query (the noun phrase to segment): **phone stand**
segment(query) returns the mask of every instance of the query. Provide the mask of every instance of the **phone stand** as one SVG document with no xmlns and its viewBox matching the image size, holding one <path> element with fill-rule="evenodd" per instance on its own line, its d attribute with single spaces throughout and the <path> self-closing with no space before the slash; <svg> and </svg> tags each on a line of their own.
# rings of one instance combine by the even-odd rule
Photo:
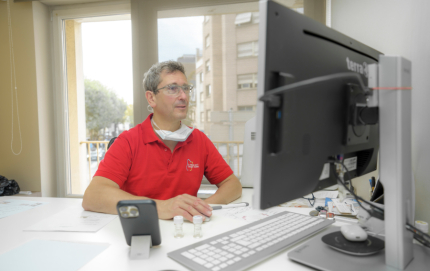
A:
<svg viewBox="0 0 430 271">
<path fill-rule="evenodd" d="M 151 235 L 141 235 L 137 236 L 132 236 L 131 241 L 130 259 L 148 259 L 149 257 L 150 248 L 152 247 L 152 242 Z"/>
</svg>

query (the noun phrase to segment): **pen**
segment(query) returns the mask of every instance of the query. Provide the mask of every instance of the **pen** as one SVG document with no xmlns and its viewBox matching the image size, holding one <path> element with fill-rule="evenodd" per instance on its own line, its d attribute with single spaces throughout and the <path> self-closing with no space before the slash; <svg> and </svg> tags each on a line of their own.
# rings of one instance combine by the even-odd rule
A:
<svg viewBox="0 0 430 271">
<path fill-rule="evenodd" d="M 244 202 L 242 203 L 230 204 L 228 205 L 214 206 L 211 208 L 214 210 L 230 208 L 243 207 L 245 207 L 249 205 L 249 203 Z"/>
</svg>

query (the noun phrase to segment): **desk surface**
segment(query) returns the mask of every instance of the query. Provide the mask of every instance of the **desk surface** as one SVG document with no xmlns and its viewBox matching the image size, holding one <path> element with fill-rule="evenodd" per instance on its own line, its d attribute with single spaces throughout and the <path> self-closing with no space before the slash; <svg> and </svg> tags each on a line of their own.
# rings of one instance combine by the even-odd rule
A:
<svg viewBox="0 0 430 271">
<path fill-rule="evenodd" d="M 129 253 L 130 248 L 126 243 L 119 219 L 116 218 L 103 228 L 95 233 L 65 232 L 24 232 L 23 229 L 38 222 L 71 206 L 81 206 L 82 199 L 33 197 L 25 197 L 14 197 L 14 199 L 22 199 L 47 202 L 51 203 L 24 212 L 0 219 L 1 238 L 0 247 L 0 254 L 19 246 L 32 239 L 56 240 L 63 241 L 109 243 L 109 247 L 80 270 L 143 270 L 142 265 L 147 270 L 187 270 L 185 267 L 167 257 L 167 253 L 198 241 L 192 237 L 193 231 L 193 224 L 188 222 L 184 223 L 184 238 L 176 239 L 173 236 L 174 225 L 172 220 L 160 220 L 160 227 L 162 242 L 160 246 L 153 247 L 150 252 L 150 260 L 129 260 Z M 287 259 L 287 252 L 297 246 L 299 243 L 252 267 L 251 270 L 278 270 L 281 266 L 283 270 L 310 270 L 306 267 Z M 203 224 L 203 239 L 207 238 L 244 225 L 248 222 L 213 215 L 211 221 Z M 243 188 L 243 196 L 235 202 L 247 202 L 252 203 L 252 189 Z M 289 211 L 306 214 L 312 209 L 309 208 L 289 208 Z M 343 222 L 337 222 L 333 225 L 340 226 Z"/>
</svg>

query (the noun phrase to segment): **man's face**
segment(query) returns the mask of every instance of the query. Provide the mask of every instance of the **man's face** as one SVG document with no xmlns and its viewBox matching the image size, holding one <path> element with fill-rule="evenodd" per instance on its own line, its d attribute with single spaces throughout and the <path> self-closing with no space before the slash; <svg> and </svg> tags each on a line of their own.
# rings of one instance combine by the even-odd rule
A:
<svg viewBox="0 0 430 271">
<path fill-rule="evenodd" d="M 155 96 L 154 100 L 156 104 L 154 108 L 154 113 L 166 121 L 179 121 L 185 119 L 187 114 L 189 100 L 189 96 L 185 94 L 181 89 L 179 96 L 172 96 L 167 94 L 164 89 L 160 89 Z M 161 77 L 161 81 L 157 88 L 158 89 L 164 87 L 168 85 L 175 85 L 182 86 L 188 83 L 186 78 L 184 74 L 180 71 L 176 71 L 172 73 L 167 73 L 167 71 L 163 71 L 160 76 Z"/>
</svg>

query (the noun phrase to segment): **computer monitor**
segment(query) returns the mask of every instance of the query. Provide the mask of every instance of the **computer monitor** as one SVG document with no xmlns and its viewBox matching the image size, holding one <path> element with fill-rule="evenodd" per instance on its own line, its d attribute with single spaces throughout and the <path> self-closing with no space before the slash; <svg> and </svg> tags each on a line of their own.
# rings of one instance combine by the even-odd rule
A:
<svg viewBox="0 0 430 271">
<path fill-rule="evenodd" d="M 357 78 L 337 78 L 282 91 L 282 87 L 315 78 L 349 72 L 356 72 L 367 86 L 368 64 L 378 63 L 379 52 L 316 21 L 274 2 L 269 1 L 264 5 L 260 5 L 258 97 L 262 97 L 270 91 L 279 90 L 277 94 L 272 96 L 279 99 L 272 103 L 258 101 L 257 106 L 256 152 L 255 159 L 254 204 L 256 208 L 265 209 L 295 199 L 337 183 L 336 177 L 328 170 L 330 157 L 343 154 L 351 179 L 376 170 L 379 145 L 379 128 L 377 124 L 356 126 L 351 124 L 351 104 L 366 103 L 366 98 Z"/>
</svg>

